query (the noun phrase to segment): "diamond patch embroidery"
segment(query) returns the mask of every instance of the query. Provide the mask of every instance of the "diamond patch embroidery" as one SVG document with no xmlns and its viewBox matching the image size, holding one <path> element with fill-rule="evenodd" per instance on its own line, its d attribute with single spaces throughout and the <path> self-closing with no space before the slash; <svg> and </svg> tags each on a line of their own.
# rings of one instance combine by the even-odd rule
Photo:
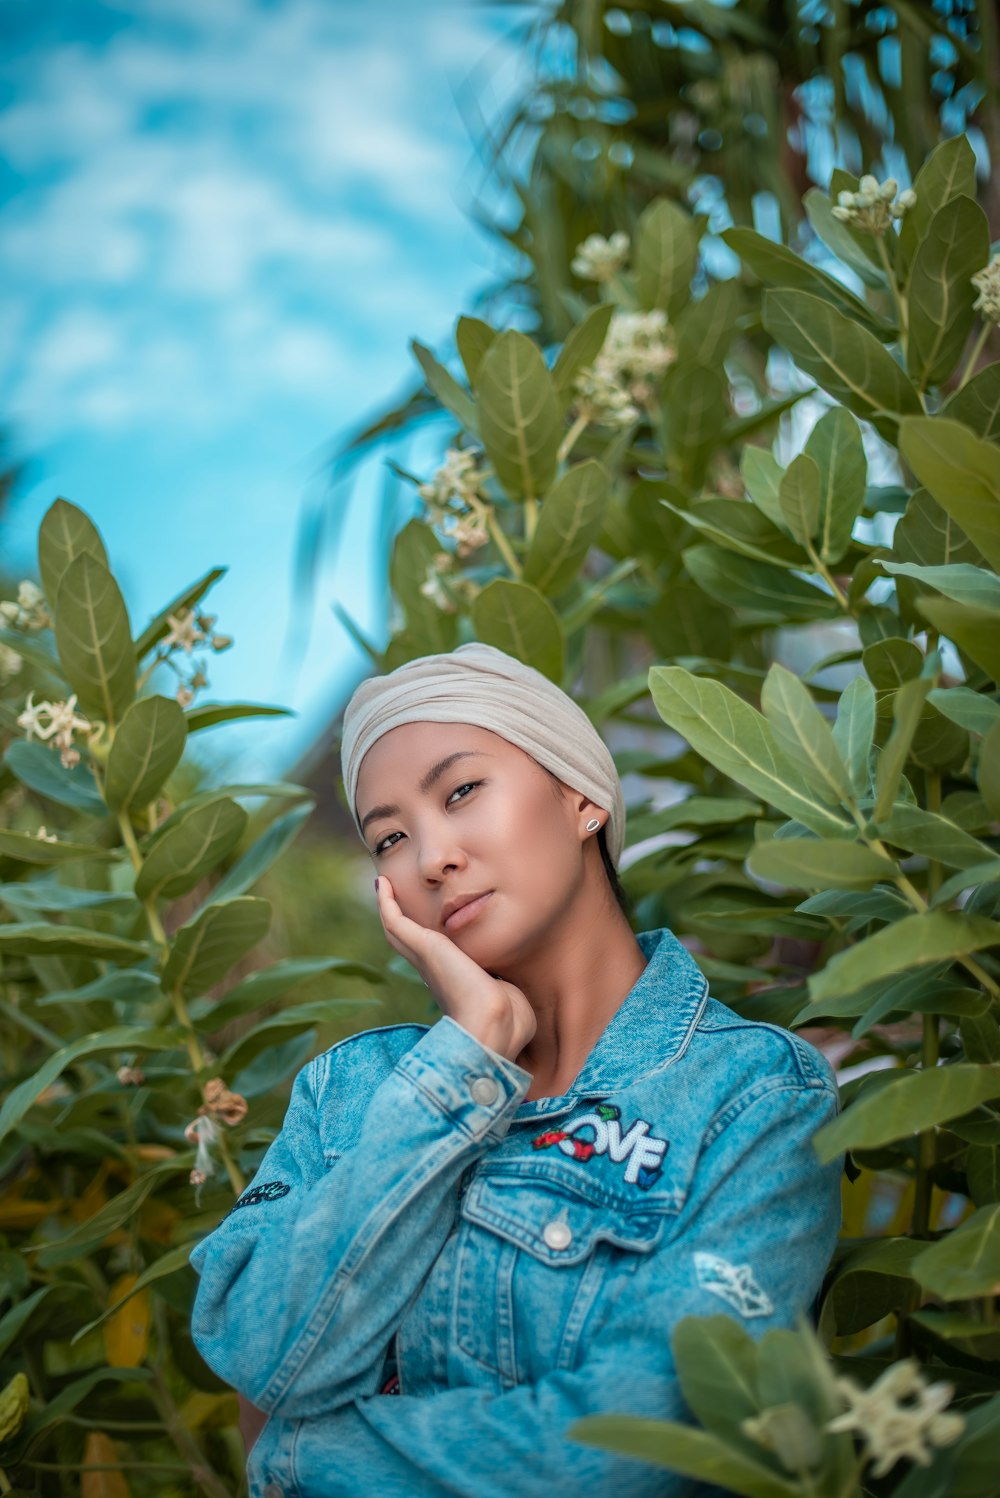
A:
<svg viewBox="0 0 1000 1498">
<path fill-rule="evenodd" d="M 735 1265 L 722 1257 L 706 1252 L 696 1251 L 693 1256 L 699 1285 L 727 1302 L 745 1318 L 771 1314 L 773 1307 L 771 1300 L 755 1279 L 750 1264 Z"/>
</svg>

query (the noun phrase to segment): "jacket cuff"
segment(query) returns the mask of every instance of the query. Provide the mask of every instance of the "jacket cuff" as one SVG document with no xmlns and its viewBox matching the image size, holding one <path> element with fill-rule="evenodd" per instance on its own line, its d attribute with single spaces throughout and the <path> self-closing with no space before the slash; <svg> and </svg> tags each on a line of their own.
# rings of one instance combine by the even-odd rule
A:
<svg viewBox="0 0 1000 1498">
<path fill-rule="evenodd" d="M 532 1074 L 482 1043 L 447 1014 L 433 1024 L 418 1043 L 405 1053 L 395 1068 L 472 1138 L 501 1138 L 506 1134 L 515 1113 L 531 1085 Z"/>
</svg>

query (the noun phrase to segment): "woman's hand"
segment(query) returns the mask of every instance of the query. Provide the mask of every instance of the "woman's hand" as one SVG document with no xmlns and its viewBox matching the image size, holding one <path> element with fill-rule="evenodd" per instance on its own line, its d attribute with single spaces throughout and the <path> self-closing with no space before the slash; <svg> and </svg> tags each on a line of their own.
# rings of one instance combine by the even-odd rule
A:
<svg viewBox="0 0 1000 1498">
<path fill-rule="evenodd" d="M 500 978 L 493 978 L 445 934 L 422 926 L 402 913 L 388 879 L 380 874 L 377 891 L 378 910 L 388 942 L 414 966 L 432 992 L 441 1010 L 486 1046 L 513 1061 L 534 1036 L 537 1020 L 522 990 Z"/>
</svg>

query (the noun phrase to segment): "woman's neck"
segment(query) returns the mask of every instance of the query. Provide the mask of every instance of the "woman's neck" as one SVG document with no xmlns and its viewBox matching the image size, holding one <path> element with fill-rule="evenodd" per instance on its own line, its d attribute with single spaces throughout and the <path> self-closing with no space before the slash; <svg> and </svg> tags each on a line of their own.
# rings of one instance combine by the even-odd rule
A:
<svg viewBox="0 0 1000 1498">
<path fill-rule="evenodd" d="M 591 1051 L 647 965 L 647 959 L 623 913 L 616 909 L 602 920 L 587 923 L 560 942 L 554 943 L 548 958 L 526 984 L 519 983 L 537 1015 L 536 1034 L 515 1060 L 534 1077 L 525 1099 L 564 1095 L 578 1076 Z"/>
</svg>

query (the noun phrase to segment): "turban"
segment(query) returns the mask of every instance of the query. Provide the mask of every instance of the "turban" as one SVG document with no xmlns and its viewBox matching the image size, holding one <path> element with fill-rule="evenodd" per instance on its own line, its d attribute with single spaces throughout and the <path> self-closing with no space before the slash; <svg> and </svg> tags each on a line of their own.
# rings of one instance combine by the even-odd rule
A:
<svg viewBox="0 0 1000 1498">
<path fill-rule="evenodd" d="M 612 863 L 617 867 L 623 849 L 626 814 L 622 787 L 611 753 L 586 714 L 565 692 L 536 669 L 485 643 L 469 642 L 448 653 L 426 655 L 405 663 L 386 675 L 365 679 L 353 693 L 344 713 L 341 746 L 341 765 L 347 799 L 359 833 L 362 837 L 356 798 L 359 768 L 366 752 L 383 734 L 400 725 L 418 721 L 468 724 L 492 731 L 528 754 L 572 789 L 582 792 L 609 814 L 605 838 Z"/>
</svg>

